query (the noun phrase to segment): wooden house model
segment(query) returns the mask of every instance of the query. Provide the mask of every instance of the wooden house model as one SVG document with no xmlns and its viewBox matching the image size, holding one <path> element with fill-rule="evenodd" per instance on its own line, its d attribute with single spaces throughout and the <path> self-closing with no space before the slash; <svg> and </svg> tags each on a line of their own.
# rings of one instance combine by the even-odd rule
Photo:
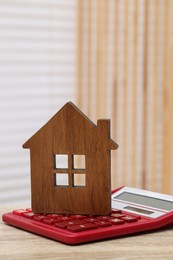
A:
<svg viewBox="0 0 173 260">
<path fill-rule="evenodd" d="M 110 151 L 119 147 L 110 137 L 110 119 L 102 119 L 98 120 L 96 125 L 75 106 L 72 102 L 68 102 L 38 131 L 22 146 L 30 149 L 31 176 L 31 186 L 32 208 L 35 213 L 58 213 L 85 214 L 104 215 L 109 213 L 111 209 L 111 170 Z M 84 164 L 80 168 L 76 166 L 75 161 L 76 156 L 83 158 Z M 59 159 L 63 156 L 67 163 L 62 167 Z M 79 186 L 77 179 L 81 178 L 82 182 Z"/>
</svg>

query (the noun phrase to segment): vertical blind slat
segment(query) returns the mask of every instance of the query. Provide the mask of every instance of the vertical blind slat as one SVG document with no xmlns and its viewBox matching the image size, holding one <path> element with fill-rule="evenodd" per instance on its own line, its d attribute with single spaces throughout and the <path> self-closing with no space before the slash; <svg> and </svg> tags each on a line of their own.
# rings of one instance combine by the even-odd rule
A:
<svg viewBox="0 0 173 260">
<path fill-rule="evenodd" d="M 163 66 L 164 70 L 163 91 L 163 150 L 165 154 L 163 157 L 162 184 L 163 182 L 162 191 L 170 193 L 171 191 L 171 151 L 172 147 L 171 143 L 172 131 L 172 112 L 173 114 L 172 106 L 172 102 L 171 98 L 172 92 L 172 87 L 170 83 L 171 82 L 172 83 L 170 79 L 172 72 L 172 70 L 170 75 L 170 67 L 171 63 L 170 60 L 173 54 L 173 53 L 170 47 L 173 47 L 169 44 L 172 43 L 168 40 L 170 36 L 169 33 L 170 26 L 169 19 L 169 1 L 165 1 L 164 4 L 164 18 L 165 16 L 164 25 L 164 44 L 165 48 L 164 53 L 164 62 Z"/>
<path fill-rule="evenodd" d="M 112 135 L 115 140 L 116 140 L 117 134 L 117 127 L 116 122 L 117 122 L 116 118 L 118 117 L 117 112 L 117 101 L 118 97 L 117 97 L 118 77 L 117 73 L 118 59 L 118 18 L 118 1 L 114 1 L 114 21 L 113 19 L 114 25 L 114 29 L 113 34 L 114 32 L 113 43 L 114 44 L 113 53 L 114 60 L 113 67 L 113 77 L 114 79 L 112 83 L 113 87 L 112 104 L 112 116 L 113 114 L 112 123 Z M 116 169 L 116 167 L 117 161 L 115 156 L 112 156 L 112 179 L 112 187 L 116 187 L 117 181 L 116 181 L 118 173 L 118 172 Z"/>
<path fill-rule="evenodd" d="M 133 34 L 134 41 L 133 48 L 133 66 L 132 87 L 132 98 L 133 102 L 132 109 L 132 142 L 131 142 L 133 146 L 132 151 L 132 160 L 131 179 L 131 185 L 133 188 L 137 184 L 136 171 L 136 160 L 137 154 L 136 156 L 137 137 L 137 62 L 138 44 L 138 40 L 137 36 L 138 30 L 138 0 L 135 0 L 134 3 L 134 7 L 133 24 L 134 22 L 133 29 L 134 27 Z"/>
</svg>

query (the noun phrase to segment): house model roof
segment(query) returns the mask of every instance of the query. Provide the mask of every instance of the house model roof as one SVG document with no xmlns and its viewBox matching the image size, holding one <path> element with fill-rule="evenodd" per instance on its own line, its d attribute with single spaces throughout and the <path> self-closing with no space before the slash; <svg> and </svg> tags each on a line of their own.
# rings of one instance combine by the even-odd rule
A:
<svg viewBox="0 0 173 260">
<path fill-rule="evenodd" d="M 90 128 L 97 128 L 100 124 L 100 123 L 104 121 L 106 123 L 107 121 L 107 125 L 110 129 L 110 119 L 100 119 L 97 121 L 97 125 L 92 122 L 81 110 L 71 102 L 68 102 L 42 127 L 29 139 L 23 144 L 23 148 L 30 148 L 31 145 L 32 147 L 32 142 L 38 137 L 40 132 L 51 124 L 58 124 L 61 114 L 69 116 L 68 115 L 70 110 L 73 116 L 78 113 L 78 115 L 81 120 L 81 121 L 85 121 L 87 126 Z M 118 148 L 118 144 L 115 142 L 109 137 L 109 142 L 108 149 L 110 150 L 114 150 Z"/>
</svg>

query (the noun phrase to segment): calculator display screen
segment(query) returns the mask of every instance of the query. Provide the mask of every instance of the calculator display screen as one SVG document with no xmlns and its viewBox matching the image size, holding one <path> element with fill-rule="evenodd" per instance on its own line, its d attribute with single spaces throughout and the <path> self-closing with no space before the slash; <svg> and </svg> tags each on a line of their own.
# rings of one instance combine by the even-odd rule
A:
<svg viewBox="0 0 173 260">
<path fill-rule="evenodd" d="M 152 214 L 155 212 L 147 210 L 145 208 L 145 210 L 140 208 L 129 206 L 127 206 L 122 209 L 126 209 L 140 213 L 142 213 L 148 215 Z"/>
<path fill-rule="evenodd" d="M 152 197 L 140 195 L 139 194 L 135 194 L 128 192 L 124 192 L 119 195 L 114 197 L 114 199 L 116 199 L 128 202 L 139 204 L 145 206 L 147 206 L 163 210 L 169 211 L 173 210 L 173 202 L 171 201 L 164 200 Z"/>
</svg>

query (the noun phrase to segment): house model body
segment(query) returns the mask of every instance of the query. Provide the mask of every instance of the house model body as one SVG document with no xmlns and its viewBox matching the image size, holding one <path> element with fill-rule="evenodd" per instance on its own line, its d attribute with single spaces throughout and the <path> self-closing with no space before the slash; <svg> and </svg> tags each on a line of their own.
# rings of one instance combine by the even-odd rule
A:
<svg viewBox="0 0 173 260">
<path fill-rule="evenodd" d="M 110 120 L 106 119 L 98 120 L 96 125 L 88 118 L 72 103 L 68 102 L 37 132 L 22 146 L 30 149 L 31 176 L 31 186 L 32 208 L 34 213 L 57 213 L 84 214 L 105 215 L 109 213 L 111 209 L 111 175 L 110 150 L 119 148 L 118 146 L 110 137 Z M 81 156 L 84 160 L 84 165 L 81 169 L 75 166 L 75 156 Z M 58 163 L 61 156 L 66 156 L 67 164 L 64 168 Z M 81 177 L 83 181 L 82 185 L 76 184 L 76 180 Z M 59 177 L 64 177 L 62 184 Z"/>
</svg>

